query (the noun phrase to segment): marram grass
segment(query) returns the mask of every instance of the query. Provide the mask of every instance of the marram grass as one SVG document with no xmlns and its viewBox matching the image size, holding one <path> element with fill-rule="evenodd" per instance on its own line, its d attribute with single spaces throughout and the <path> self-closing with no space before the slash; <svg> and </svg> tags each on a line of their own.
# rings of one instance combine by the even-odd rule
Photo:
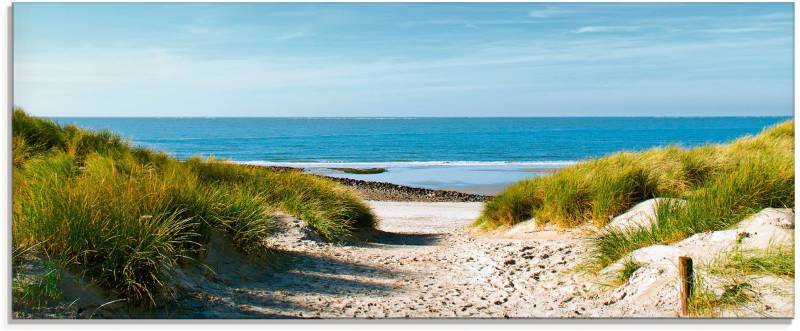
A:
<svg viewBox="0 0 800 331">
<path fill-rule="evenodd" d="M 367 205 L 351 191 L 329 180 L 300 173 L 245 167 L 222 161 L 196 158 L 180 162 L 163 153 L 133 146 L 113 133 L 88 131 L 72 126 L 60 126 L 51 121 L 28 116 L 22 110 L 15 110 L 13 116 L 13 213 L 12 231 L 14 252 L 38 253 L 105 288 L 134 304 L 153 304 L 170 294 L 169 278 L 172 270 L 202 255 L 211 232 L 223 233 L 244 253 L 258 259 L 269 259 L 268 248 L 262 243 L 274 230 L 274 213 L 282 211 L 304 220 L 325 239 L 331 241 L 352 240 L 375 229 L 375 219 Z"/>
<path fill-rule="evenodd" d="M 760 303 L 763 293 L 759 288 L 764 285 L 759 283 L 772 277 L 778 277 L 786 280 L 793 279 L 795 274 L 794 261 L 794 247 L 773 246 L 766 249 L 744 250 L 737 248 L 726 253 L 710 263 L 701 267 L 695 275 L 695 290 L 689 301 L 689 314 L 698 317 L 716 317 L 724 310 L 743 310 L 757 313 L 765 317 L 769 316 L 768 312 L 753 308 L 752 303 Z M 792 296 L 781 287 L 775 287 L 770 290 L 777 290 L 784 293 L 779 295 Z M 718 288 L 715 292 L 709 287 L 713 284 Z"/>
<path fill-rule="evenodd" d="M 508 226 L 533 218 L 539 223 L 551 223 L 563 226 L 574 226 L 589 222 L 601 227 L 637 203 L 655 197 L 673 197 L 687 200 L 687 204 L 665 203 L 658 205 L 657 221 L 652 227 L 630 232 L 602 231 L 593 239 L 592 268 L 601 268 L 621 258 L 633 250 L 650 245 L 673 243 L 696 233 L 728 228 L 750 214 L 767 207 L 794 207 L 794 121 L 788 121 L 767 129 L 755 136 L 746 136 L 724 145 L 709 145 L 688 149 L 672 146 L 647 150 L 639 153 L 621 152 L 602 158 L 587 161 L 562 169 L 551 175 L 524 180 L 515 184 L 487 203 L 475 226 L 486 229 Z"/>
</svg>

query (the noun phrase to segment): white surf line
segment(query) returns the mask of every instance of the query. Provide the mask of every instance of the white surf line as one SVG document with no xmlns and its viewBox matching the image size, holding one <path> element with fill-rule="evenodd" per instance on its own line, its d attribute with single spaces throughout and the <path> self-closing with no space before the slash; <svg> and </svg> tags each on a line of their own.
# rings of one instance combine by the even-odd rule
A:
<svg viewBox="0 0 800 331">
<path fill-rule="evenodd" d="M 380 167 L 384 168 L 397 167 L 427 167 L 436 166 L 459 167 L 549 167 L 563 167 L 576 164 L 580 161 L 568 161 L 563 161 L 398 161 L 376 162 L 288 162 L 266 161 L 234 161 L 235 163 L 248 165 L 265 166 L 281 166 L 307 168 L 354 167 L 352 168 L 367 167 Z"/>
</svg>

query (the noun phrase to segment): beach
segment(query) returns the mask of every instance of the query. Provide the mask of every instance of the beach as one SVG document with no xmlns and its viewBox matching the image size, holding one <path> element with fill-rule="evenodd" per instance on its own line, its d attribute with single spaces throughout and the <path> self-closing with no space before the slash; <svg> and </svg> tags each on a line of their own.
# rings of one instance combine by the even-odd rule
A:
<svg viewBox="0 0 800 331">
<path fill-rule="evenodd" d="M 581 268 L 591 250 L 593 234 L 599 229 L 589 225 L 570 228 L 525 223 L 484 233 L 471 226 L 483 211 L 485 197 L 449 191 L 439 191 L 360 181 L 343 181 L 363 196 L 378 196 L 375 191 L 392 192 L 380 200 L 368 199 L 367 203 L 378 220 L 376 232 L 366 240 L 341 244 L 325 242 L 305 222 L 286 214 L 277 215 L 281 230 L 265 241 L 283 262 L 263 273 L 263 267 L 244 256 L 225 239 L 212 237 L 208 253 L 200 262 L 216 271 L 211 278 L 200 269 L 188 268 L 179 272 L 173 283 L 178 294 L 174 300 L 155 310 L 128 309 L 120 304 L 97 308 L 106 298 L 102 295 L 93 303 L 85 298 L 98 292 L 90 287 L 63 286 L 68 294 L 63 303 L 55 306 L 52 317 L 85 318 L 90 315 L 96 318 L 456 318 L 553 318 L 678 317 L 673 258 L 677 251 L 689 252 L 705 265 L 712 262 L 727 241 L 736 241 L 739 234 L 708 233 L 699 239 L 693 237 L 665 250 L 654 246 L 643 249 L 638 258 L 649 262 L 625 284 L 612 285 L 619 266 L 613 265 L 597 274 L 583 272 Z M 790 285 L 784 278 L 762 277 L 756 281 L 763 287 L 760 301 L 743 309 L 728 308 L 721 314 L 734 317 L 786 317 L 792 314 L 793 302 L 783 289 Z M 792 243 L 791 237 L 775 237 L 773 233 L 782 232 L 794 218 L 793 211 L 766 211 L 759 221 L 745 221 L 741 229 L 758 234 L 748 239 L 761 247 L 778 239 Z M 608 225 L 613 227 L 634 226 L 657 204 L 649 202 L 636 206 Z M 84 298 L 75 315 L 64 315 L 64 307 L 72 296 Z"/>
<path fill-rule="evenodd" d="M 370 206 L 380 219 L 379 233 L 364 244 L 332 245 L 301 235 L 301 230 L 275 241 L 275 248 L 292 258 L 292 266 L 283 271 L 268 273 L 246 273 L 247 267 L 232 263 L 218 268 L 217 282 L 205 283 L 186 292 L 169 313 L 145 316 L 161 318 L 345 318 L 420 318 L 443 317 L 511 318 L 582 316 L 587 310 L 574 305 L 561 305 L 562 301 L 581 286 L 564 288 L 561 275 L 575 266 L 577 253 L 585 248 L 584 243 L 571 232 L 563 232 L 557 239 L 553 237 L 546 240 L 520 240 L 473 236 L 467 226 L 479 215 L 482 204 L 475 202 L 415 202 L 369 201 Z"/>
<path fill-rule="evenodd" d="M 484 234 L 476 233 L 468 227 L 480 213 L 483 204 L 476 202 L 422 202 L 368 201 L 380 221 L 377 235 L 362 244 L 332 245 L 305 234 L 303 223 L 289 217 L 283 219 L 295 229 L 272 241 L 273 247 L 291 259 L 291 266 L 275 272 L 261 273 L 236 259 L 218 266 L 215 281 L 193 284 L 169 309 L 132 317 L 173 318 L 496 318 L 677 317 L 677 293 L 671 279 L 657 274 L 674 272 L 664 264 L 641 274 L 645 279 L 617 288 L 604 284 L 605 279 L 582 273 L 577 269 L 591 245 L 585 229 L 539 229 L 534 232 L 520 233 L 520 229 Z M 793 306 L 791 297 L 778 287 L 791 286 L 786 280 L 771 278 L 763 281 L 765 298 L 753 308 L 727 310 L 727 316 L 760 316 L 791 317 Z M 657 260 L 664 254 L 656 252 L 646 255 Z"/>
<path fill-rule="evenodd" d="M 687 4 L 607 3 L 158 3 L 12 3 L 7 9 L 9 93 L 6 131 L 8 299 L 10 321 L 107 319 L 119 321 L 309 319 L 501 319 L 626 319 L 777 318 L 778 325 L 795 317 L 795 103 L 796 8 L 790 3 Z"/>
<path fill-rule="evenodd" d="M 14 313 L 16 318 L 469 318 L 660 317 L 790 317 L 793 310 L 793 271 L 794 197 L 793 146 L 794 124 L 791 120 L 723 144 L 686 148 L 668 146 L 637 152 L 619 152 L 591 160 L 556 163 L 549 161 L 411 161 L 355 163 L 333 162 L 257 162 L 196 157 L 181 159 L 167 153 L 132 145 L 120 136 L 61 125 L 15 110 L 15 212 Z M 687 258 L 696 261 L 690 278 L 677 264 Z M 688 279 L 701 285 L 684 297 L 681 290 Z M 61 257 L 44 254 L 52 251 L 68 252 Z"/>
</svg>

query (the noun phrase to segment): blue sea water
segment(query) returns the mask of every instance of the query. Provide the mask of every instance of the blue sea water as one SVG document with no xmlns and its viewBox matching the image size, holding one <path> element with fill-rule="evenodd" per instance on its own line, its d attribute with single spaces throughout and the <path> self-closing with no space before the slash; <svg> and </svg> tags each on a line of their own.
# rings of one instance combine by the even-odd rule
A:
<svg viewBox="0 0 800 331">
<path fill-rule="evenodd" d="M 491 193 L 514 181 L 543 173 L 542 168 L 558 167 L 580 160 L 604 155 L 622 150 L 634 151 L 671 144 L 691 146 L 707 143 L 722 143 L 747 134 L 756 134 L 764 128 L 788 119 L 788 117 L 723 117 L 701 118 L 627 117 L 566 117 L 562 118 L 55 118 L 62 124 L 72 123 L 95 129 L 110 129 L 140 145 L 166 151 L 181 159 L 194 155 L 210 156 L 253 164 L 296 165 L 327 174 L 432 188 L 448 188 Z M 328 167 L 377 167 L 388 167 L 389 172 L 376 175 L 352 175 L 331 171 Z"/>
</svg>

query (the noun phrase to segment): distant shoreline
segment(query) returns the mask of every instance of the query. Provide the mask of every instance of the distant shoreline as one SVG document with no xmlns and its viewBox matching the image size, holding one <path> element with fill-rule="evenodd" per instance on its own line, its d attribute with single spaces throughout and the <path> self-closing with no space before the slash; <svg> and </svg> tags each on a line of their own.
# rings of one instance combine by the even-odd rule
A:
<svg viewBox="0 0 800 331">
<path fill-rule="evenodd" d="M 478 194 L 468 193 L 451 190 L 428 189 L 401 185 L 391 183 L 361 180 L 357 179 L 334 177 L 319 175 L 335 181 L 354 189 L 366 200 L 383 201 L 424 202 L 482 202 L 491 199 L 493 196 Z"/>
<path fill-rule="evenodd" d="M 329 178 L 357 189 L 367 200 L 394 201 L 410 201 L 429 202 L 433 201 L 464 202 L 484 201 L 490 197 L 498 194 L 517 181 L 539 174 L 547 174 L 552 173 L 566 166 L 576 164 L 580 161 L 506 163 L 497 161 L 478 166 L 468 165 L 463 161 L 452 164 L 440 164 L 440 161 L 424 161 L 409 167 L 400 166 L 385 168 L 362 168 L 374 164 L 342 163 L 360 167 L 348 168 L 335 168 L 311 163 L 235 162 L 244 165 L 272 169 L 300 171 Z M 457 174 L 432 173 L 430 169 L 454 169 Z M 417 181 L 409 180 L 414 175 L 411 171 L 421 171 Z M 513 172 L 521 175 L 510 177 L 503 173 Z M 392 166 L 393 162 L 379 162 L 378 164 Z M 460 169 L 472 169 L 466 173 Z M 485 180 L 496 176 L 496 180 Z M 458 195 L 463 193 L 469 196 Z"/>
<path fill-rule="evenodd" d="M 491 199 L 493 195 L 488 195 L 477 193 L 470 193 L 458 191 L 454 189 L 429 189 L 383 182 L 328 176 L 320 174 L 309 174 L 317 176 L 324 177 L 342 184 L 355 190 L 366 200 L 385 201 L 401 201 L 408 202 L 412 201 L 421 202 L 482 202 Z M 265 168 L 282 171 L 293 171 L 302 172 L 305 168 L 281 166 L 266 166 L 247 164 L 241 166 Z M 503 186 L 499 184 L 491 187 Z M 477 189 L 469 189 L 472 191 L 477 191 Z"/>
<path fill-rule="evenodd" d="M 286 162 L 264 161 L 233 161 L 238 164 L 267 167 L 307 169 L 326 169 L 349 168 L 414 168 L 437 167 L 512 167 L 534 171 L 538 170 L 555 169 L 576 164 L 582 161 L 580 158 L 575 160 L 524 161 L 468 161 L 464 160 L 460 161 L 362 161 L 340 162 Z"/>
</svg>

